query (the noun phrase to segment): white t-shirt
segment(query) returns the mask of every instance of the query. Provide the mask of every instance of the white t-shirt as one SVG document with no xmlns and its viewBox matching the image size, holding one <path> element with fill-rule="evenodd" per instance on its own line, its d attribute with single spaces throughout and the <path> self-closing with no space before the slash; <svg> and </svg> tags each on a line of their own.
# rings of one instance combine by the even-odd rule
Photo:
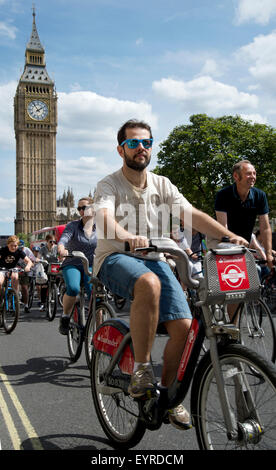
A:
<svg viewBox="0 0 276 470">
<path fill-rule="evenodd" d="M 94 273 L 97 274 L 104 259 L 112 253 L 124 251 L 124 243 L 115 240 L 114 233 L 108 233 L 107 238 L 104 238 L 102 227 L 102 222 L 97 211 L 100 209 L 109 209 L 115 219 L 121 226 L 132 234 L 144 236 L 148 238 L 160 237 L 165 233 L 169 232 L 170 214 L 175 218 L 180 217 L 180 209 L 191 213 L 191 205 L 171 182 L 168 178 L 147 171 L 147 186 L 143 190 L 132 185 L 125 177 L 121 169 L 116 172 L 106 177 L 98 183 L 94 200 L 95 204 L 97 233 L 98 239 L 94 262 Z"/>
</svg>

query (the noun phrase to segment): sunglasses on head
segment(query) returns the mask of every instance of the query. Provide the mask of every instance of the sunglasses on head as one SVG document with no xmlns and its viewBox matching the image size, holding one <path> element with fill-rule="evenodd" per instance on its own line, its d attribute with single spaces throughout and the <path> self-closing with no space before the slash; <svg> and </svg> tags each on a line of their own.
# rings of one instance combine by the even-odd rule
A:
<svg viewBox="0 0 276 470">
<path fill-rule="evenodd" d="M 126 143 L 129 149 L 134 149 L 138 147 L 139 143 L 143 143 L 142 144 L 145 149 L 151 148 L 153 143 L 153 139 L 151 138 L 149 139 L 127 139 L 123 141 L 120 145 L 122 146 Z"/>
<path fill-rule="evenodd" d="M 85 210 L 87 206 L 82 206 L 77 208 L 79 212 L 82 210 L 84 211 Z"/>
</svg>

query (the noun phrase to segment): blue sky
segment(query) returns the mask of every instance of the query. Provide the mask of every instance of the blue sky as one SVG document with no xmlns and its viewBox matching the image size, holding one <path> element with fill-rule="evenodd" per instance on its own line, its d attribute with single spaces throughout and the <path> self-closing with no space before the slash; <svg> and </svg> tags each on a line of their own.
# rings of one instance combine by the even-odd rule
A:
<svg viewBox="0 0 276 470">
<path fill-rule="evenodd" d="M 151 169 L 155 166 L 159 143 L 165 139 L 176 125 L 188 123 L 191 114 L 205 113 L 213 117 L 240 114 L 243 118 L 276 126 L 276 0 L 142 0 L 136 2 L 118 0 L 35 0 L 36 23 L 40 39 L 45 49 L 48 74 L 55 82 L 58 96 L 57 171 L 57 196 L 62 195 L 64 189 L 72 187 L 76 198 L 93 191 L 99 179 L 120 167 L 121 160 L 116 150 L 116 132 L 122 123 L 132 117 L 142 118 L 152 125 L 155 140 Z M 30 37 L 32 26 L 32 0 L 0 0 L 0 162 L 1 174 L 0 197 L 0 234 L 13 233 L 15 210 L 15 144 L 13 124 L 13 99 L 18 81 L 24 68 L 26 45 Z"/>
</svg>

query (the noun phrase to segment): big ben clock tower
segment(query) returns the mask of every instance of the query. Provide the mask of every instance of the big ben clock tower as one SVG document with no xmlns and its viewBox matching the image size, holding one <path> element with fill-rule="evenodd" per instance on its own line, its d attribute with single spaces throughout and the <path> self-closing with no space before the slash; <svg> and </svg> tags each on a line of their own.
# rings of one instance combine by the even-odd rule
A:
<svg viewBox="0 0 276 470">
<path fill-rule="evenodd" d="M 25 66 L 19 82 L 14 100 L 14 123 L 16 143 L 16 210 L 15 233 L 29 233 L 47 226 L 52 226 L 56 224 L 56 141 L 57 119 L 57 97 L 54 83 L 47 73 L 45 61 L 45 52 L 38 35 L 35 19 L 35 12 L 33 8 L 33 21 L 31 37 L 27 45 L 25 55 Z"/>
</svg>

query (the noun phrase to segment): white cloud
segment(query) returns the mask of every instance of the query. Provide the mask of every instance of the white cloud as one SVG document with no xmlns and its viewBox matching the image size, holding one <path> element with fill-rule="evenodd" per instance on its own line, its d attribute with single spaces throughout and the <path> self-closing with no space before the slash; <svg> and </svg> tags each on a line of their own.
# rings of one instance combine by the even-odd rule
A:
<svg viewBox="0 0 276 470">
<path fill-rule="evenodd" d="M 172 64 L 177 65 L 179 70 L 190 70 L 190 74 L 201 68 L 199 75 L 210 75 L 215 77 L 222 76 L 229 67 L 229 62 L 225 58 L 220 56 L 217 50 L 197 50 L 193 51 L 187 50 L 180 50 L 176 51 L 166 51 L 162 57 L 162 61 L 166 64 Z"/>
<path fill-rule="evenodd" d="M 235 54 L 242 64 L 247 63 L 249 66 L 249 71 L 253 77 L 266 88 L 275 90 L 276 86 L 275 75 L 276 77 L 276 65 L 275 61 L 276 51 L 276 29 L 267 35 L 260 35 L 254 38 L 253 42 L 252 42 L 247 45 L 240 48 Z"/>
<path fill-rule="evenodd" d="M 254 114 L 245 114 L 241 113 L 240 115 L 242 119 L 246 120 L 251 121 L 254 123 L 263 124 L 267 124 L 267 118 L 266 118 L 259 114 L 258 113 Z"/>
<path fill-rule="evenodd" d="M 144 40 L 142 39 L 144 38 L 139 37 L 141 38 L 138 38 L 135 42 L 136 46 L 141 46 L 142 45 Z"/>
<path fill-rule="evenodd" d="M 0 111 L 0 147 L 1 145 L 5 148 L 10 148 L 15 145 L 14 132 L 13 128 L 14 120 L 13 99 L 15 95 L 17 84 L 15 81 L 13 81 L 6 84 L 0 86 L 0 104 L 1 102 Z"/>
<path fill-rule="evenodd" d="M 6 198 L 0 197 L 0 210 L 2 211 L 4 209 L 10 209 L 15 207 L 16 203 L 16 199 L 14 198 Z"/>
<path fill-rule="evenodd" d="M 77 159 L 61 160 L 57 159 L 57 194 L 59 197 L 63 192 L 64 188 L 71 187 L 76 199 L 84 195 L 88 195 L 90 191 L 96 187 L 97 182 L 105 176 L 117 170 L 121 167 L 122 160 L 118 153 L 115 151 L 113 155 L 107 160 L 100 156 L 96 157 L 87 156 L 83 156 Z"/>
<path fill-rule="evenodd" d="M 13 40 L 16 38 L 16 33 L 18 29 L 14 26 L 12 26 L 8 23 L 3 23 L 5 22 L 0 21 L 0 36 L 6 37 Z"/>
<path fill-rule="evenodd" d="M 239 25 L 246 22 L 253 21 L 259 24 L 264 25 L 268 23 L 272 17 L 276 15 L 276 4 L 275 0 L 239 0 L 238 5 L 236 9 L 236 20 Z"/>
<path fill-rule="evenodd" d="M 58 93 L 59 125 L 58 137 L 63 143 L 76 144 L 80 146 L 92 149 L 109 150 L 114 149 L 116 142 L 116 137 L 117 131 L 123 122 L 131 118 L 141 119 L 150 123 L 153 128 L 157 128 L 157 117 L 152 111 L 151 105 L 145 102 L 139 102 L 125 101 L 110 97 L 101 96 L 89 91 L 80 91 L 69 93 Z"/>
<path fill-rule="evenodd" d="M 204 75 L 215 77 L 219 77 L 223 75 L 223 67 L 217 61 L 212 58 L 207 58 L 205 61 L 200 73 L 200 75 L 206 76 Z"/>
<path fill-rule="evenodd" d="M 235 112 L 239 110 L 248 110 L 255 109 L 258 105 L 258 98 L 256 95 L 238 91 L 236 87 L 225 84 L 214 80 L 208 76 L 202 76 L 186 82 L 169 78 L 164 78 L 159 81 L 153 82 L 153 90 L 163 97 L 172 99 L 180 102 L 189 108 L 189 113 L 197 111 L 214 114 L 218 113 Z"/>
<path fill-rule="evenodd" d="M 0 223 L 3 223 L 8 224 L 13 223 L 14 219 L 13 215 L 10 214 L 15 214 L 16 206 L 16 199 L 14 198 L 6 198 L 0 197 L 0 209 L 1 213 L 0 218 Z"/>
</svg>

